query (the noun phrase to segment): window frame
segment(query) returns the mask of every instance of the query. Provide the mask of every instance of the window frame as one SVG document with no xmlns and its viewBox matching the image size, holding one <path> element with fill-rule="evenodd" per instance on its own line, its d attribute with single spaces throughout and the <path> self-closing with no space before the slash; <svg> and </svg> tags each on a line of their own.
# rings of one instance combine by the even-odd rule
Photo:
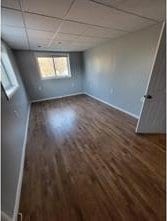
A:
<svg viewBox="0 0 167 221">
<path fill-rule="evenodd" d="M 41 80 L 45 80 L 60 79 L 66 79 L 71 78 L 71 72 L 70 57 L 69 53 L 48 53 L 50 54 L 46 53 L 35 53 L 35 58 L 38 71 L 39 75 L 41 79 Z M 38 57 L 51 58 L 53 59 L 53 68 L 54 66 L 55 75 L 53 76 L 47 77 L 43 77 L 41 73 L 40 68 L 38 61 Z M 55 69 L 54 58 L 57 57 L 67 57 L 67 63 L 68 73 L 69 73 L 66 77 L 65 75 L 63 76 L 57 76 L 56 73 L 56 67 Z"/>
<path fill-rule="evenodd" d="M 2 81 L 2 77 L 1 80 L 1 84 L 5 94 L 8 100 L 10 100 L 12 97 L 16 92 L 19 87 L 19 83 L 16 76 L 15 70 L 12 63 L 11 59 L 9 55 L 9 52 L 7 47 L 3 41 L 1 41 L 1 67 L 0 65 L 1 71 L 1 75 L 3 71 L 4 75 L 5 74 L 8 79 L 9 83 L 10 81 L 10 86 L 9 88 L 5 88 L 5 86 Z M 6 52 L 6 54 L 11 71 L 12 72 L 8 73 L 9 71 L 8 69 L 7 71 L 6 65 L 8 65 L 4 63 L 2 56 L 2 51 L 3 49 L 5 54 Z"/>
</svg>

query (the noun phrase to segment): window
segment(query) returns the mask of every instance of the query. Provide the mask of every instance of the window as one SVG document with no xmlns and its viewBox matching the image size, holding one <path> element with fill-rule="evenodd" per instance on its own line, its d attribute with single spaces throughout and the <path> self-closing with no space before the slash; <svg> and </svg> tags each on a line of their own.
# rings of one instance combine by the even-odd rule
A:
<svg viewBox="0 0 167 221">
<path fill-rule="evenodd" d="M 8 98 L 11 98 L 12 96 L 16 91 L 18 87 L 19 86 L 16 78 L 15 73 L 10 60 L 7 49 L 6 48 L 4 43 L 2 41 L 1 46 L 1 82 L 4 89 L 5 93 Z"/>
<path fill-rule="evenodd" d="M 42 78 L 42 79 L 59 78 L 71 77 L 69 61 L 69 56 L 67 55 L 54 55 L 52 56 L 47 56 L 45 57 L 41 56 L 37 56 L 37 62 L 39 67 L 39 71 Z"/>
</svg>

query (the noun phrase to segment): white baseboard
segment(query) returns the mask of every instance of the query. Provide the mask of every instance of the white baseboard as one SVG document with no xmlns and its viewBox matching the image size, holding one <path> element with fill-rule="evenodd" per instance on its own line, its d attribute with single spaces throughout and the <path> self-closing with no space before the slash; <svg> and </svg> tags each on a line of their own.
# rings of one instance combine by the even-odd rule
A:
<svg viewBox="0 0 167 221">
<path fill-rule="evenodd" d="M 1 212 L 1 221 L 12 221 L 12 218 L 4 212 L 2 210 Z"/>
<path fill-rule="evenodd" d="M 107 102 L 102 100 L 103 99 L 100 99 L 86 92 L 83 93 L 86 94 L 86 95 L 91 97 L 107 105 L 112 107 L 113 108 L 125 113 L 137 119 L 139 119 L 139 116 L 136 115 L 125 110 L 121 108 L 111 104 Z"/>
<path fill-rule="evenodd" d="M 15 203 L 14 212 L 13 216 L 12 221 L 17 221 L 18 211 L 19 213 L 18 209 L 19 211 L 19 206 L 21 191 L 22 183 L 24 168 L 25 152 L 27 140 L 28 128 L 29 124 L 30 112 L 31 108 L 31 104 L 29 104 L 28 112 L 27 115 L 26 126 L 24 140 L 22 153 L 21 162 L 20 168 L 19 177 L 17 188 L 16 197 Z"/>
<path fill-rule="evenodd" d="M 86 92 L 77 92 L 79 93 L 75 93 L 67 95 L 54 97 L 52 97 L 36 100 L 32 100 L 31 103 L 34 103 L 38 102 L 51 100 L 58 99 L 66 97 L 74 96 L 83 94 L 87 94 L 86 95 L 91 97 L 97 100 L 110 106 L 113 108 L 125 113 L 137 119 L 139 119 L 139 116 L 136 115 L 125 110 L 121 108 L 111 104 L 105 101 L 103 101 L 103 100 L 96 97 Z"/>
<path fill-rule="evenodd" d="M 43 101 L 47 101 L 51 100 L 58 99 L 66 97 L 74 96 L 84 94 L 83 92 L 76 92 L 78 93 L 74 93 L 66 95 L 53 97 L 45 98 L 44 99 L 32 100 L 31 103 L 34 103 Z"/>
</svg>

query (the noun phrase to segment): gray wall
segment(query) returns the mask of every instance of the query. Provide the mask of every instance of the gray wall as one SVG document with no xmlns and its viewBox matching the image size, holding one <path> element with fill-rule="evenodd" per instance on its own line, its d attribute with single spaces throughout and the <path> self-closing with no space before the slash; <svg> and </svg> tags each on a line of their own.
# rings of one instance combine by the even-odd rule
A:
<svg viewBox="0 0 167 221">
<path fill-rule="evenodd" d="M 159 37 L 162 24 L 150 27 L 150 28 L 126 35 L 117 39 L 112 40 L 98 47 L 89 50 L 84 53 L 84 63 L 85 68 L 84 83 L 84 90 L 88 93 L 113 105 L 121 108 L 135 115 L 139 116 L 140 110 L 142 104 L 140 100 L 143 95 L 144 95 L 155 53 L 155 51 Z"/>
<path fill-rule="evenodd" d="M 25 133 L 25 129 L 29 104 L 28 99 L 17 68 L 11 51 L 8 47 L 8 51 L 16 74 L 17 79 L 19 83 L 19 88 L 10 100 L 7 99 L 1 87 L 1 127 L 2 131 L 1 136 L 1 155 L 2 153 L 1 164 L 2 168 L 1 173 L 1 179 L 2 197 L 1 206 L 3 211 L 9 215 L 12 216 L 14 208 L 17 188 L 19 175 L 20 165 L 22 155 L 22 151 Z"/>
<path fill-rule="evenodd" d="M 71 52 L 70 55 L 70 61 L 71 73 L 72 77 L 70 78 L 59 79 L 41 80 L 38 70 L 37 64 L 35 59 L 35 55 L 33 51 L 15 51 L 16 59 L 20 70 L 22 74 L 25 86 L 31 100 L 37 100 L 54 97 L 68 95 L 73 93 L 77 93 L 82 91 L 83 87 L 82 86 L 82 53 L 76 52 Z"/>
</svg>

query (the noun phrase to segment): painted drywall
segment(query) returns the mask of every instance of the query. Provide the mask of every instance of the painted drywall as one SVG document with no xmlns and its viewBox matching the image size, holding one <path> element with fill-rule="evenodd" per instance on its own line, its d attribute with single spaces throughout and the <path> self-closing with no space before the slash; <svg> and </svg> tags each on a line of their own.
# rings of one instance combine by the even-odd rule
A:
<svg viewBox="0 0 167 221">
<path fill-rule="evenodd" d="M 14 210 L 15 205 L 16 195 L 18 184 L 21 161 L 23 149 L 24 137 L 25 137 L 27 114 L 28 114 L 29 102 L 17 67 L 11 50 L 7 46 L 8 50 L 9 56 L 16 74 L 17 79 L 19 84 L 19 88 L 9 101 L 1 87 L 1 131 L 2 129 L 1 136 L 1 155 L 2 153 L 1 162 L 1 182 L 2 198 L 1 204 L 2 210 L 12 218 Z"/>
<path fill-rule="evenodd" d="M 36 52 L 30 51 L 15 51 L 15 54 L 18 65 L 23 78 L 24 83 L 27 91 L 31 100 L 31 101 L 50 98 L 53 97 L 58 97 L 81 92 L 83 88 L 82 82 L 82 53 L 76 52 L 72 52 L 69 54 L 71 71 L 71 78 L 57 79 L 42 80 L 40 76 L 39 71 L 36 60 L 35 53 Z M 45 55 L 45 52 L 42 53 Z"/>
<path fill-rule="evenodd" d="M 140 111 L 142 106 L 141 99 L 145 92 L 153 61 L 157 44 L 159 37 L 162 24 L 158 24 L 149 28 L 125 35 L 125 36 L 112 40 L 102 45 L 84 52 L 84 88 L 85 92 L 100 99 L 137 116 L 139 116 Z"/>
</svg>

